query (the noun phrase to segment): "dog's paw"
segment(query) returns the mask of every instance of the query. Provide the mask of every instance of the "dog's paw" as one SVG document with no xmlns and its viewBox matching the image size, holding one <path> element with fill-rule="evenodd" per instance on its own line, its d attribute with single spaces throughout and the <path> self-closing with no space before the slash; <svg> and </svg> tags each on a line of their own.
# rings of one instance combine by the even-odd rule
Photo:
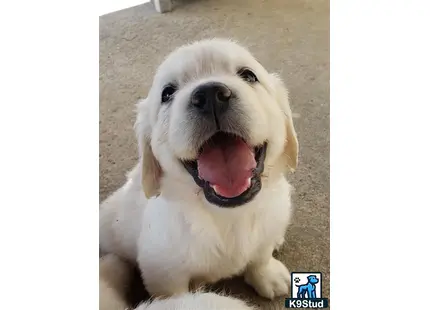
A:
<svg viewBox="0 0 430 310">
<path fill-rule="evenodd" d="M 245 282 L 254 287 L 258 294 L 265 298 L 272 299 L 275 297 L 287 295 L 289 291 L 290 281 L 290 273 L 284 264 L 272 257 L 268 264 L 257 267 L 252 267 L 248 269 L 245 273 Z"/>
</svg>

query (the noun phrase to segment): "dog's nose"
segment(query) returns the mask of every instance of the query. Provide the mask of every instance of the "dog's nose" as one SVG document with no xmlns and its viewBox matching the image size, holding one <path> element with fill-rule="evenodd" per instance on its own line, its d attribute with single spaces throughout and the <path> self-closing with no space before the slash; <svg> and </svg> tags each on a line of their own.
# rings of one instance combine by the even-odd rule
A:
<svg viewBox="0 0 430 310">
<path fill-rule="evenodd" d="M 191 103 L 194 107 L 198 109 L 200 113 L 209 116 L 220 117 L 228 108 L 230 101 L 232 97 L 232 91 L 224 84 L 216 82 L 212 82 L 201 85 L 194 90 L 191 96 Z"/>
</svg>

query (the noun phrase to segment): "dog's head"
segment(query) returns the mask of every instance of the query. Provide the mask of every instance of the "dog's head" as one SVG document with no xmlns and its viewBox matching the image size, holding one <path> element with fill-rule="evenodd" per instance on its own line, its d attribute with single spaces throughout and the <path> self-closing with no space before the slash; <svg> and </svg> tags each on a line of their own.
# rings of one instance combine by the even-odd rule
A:
<svg viewBox="0 0 430 310">
<path fill-rule="evenodd" d="M 318 278 L 314 275 L 311 275 L 307 277 L 309 282 L 309 283 L 314 284 L 318 283 L 319 282 Z"/>
<path fill-rule="evenodd" d="M 160 182 L 162 178 L 193 179 L 193 186 L 203 189 L 206 201 L 221 207 L 236 207 L 251 201 L 260 191 L 266 178 L 272 173 L 280 174 L 284 172 L 282 168 L 288 167 L 293 170 L 297 167 L 298 145 L 288 100 L 288 93 L 282 82 L 276 75 L 268 73 L 244 47 L 227 40 L 215 39 L 202 41 L 181 47 L 169 55 L 159 67 L 147 98 L 139 103 L 136 130 L 141 152 L 143 189 L 148 197 L 156 195 L 160 192 Z"/>
</svg>

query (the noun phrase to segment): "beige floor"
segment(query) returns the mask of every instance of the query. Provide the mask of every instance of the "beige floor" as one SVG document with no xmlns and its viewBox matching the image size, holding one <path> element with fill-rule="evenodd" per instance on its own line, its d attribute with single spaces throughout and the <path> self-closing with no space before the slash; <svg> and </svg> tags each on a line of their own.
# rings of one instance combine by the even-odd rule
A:
<svg viewBox="0 0 430 310">
<path fill-rule="evenodd" d="M 288 177 L 296 189 L 293 199 L 296 207 L 293 222 L 287 233 L 286 243 L 278 256 L 293 271 L 323 271 L 323 297 L 329 297 L 329 243 L 329 79 L 329 1 L 313 0 L 202 0 L 186 1 L 182 0 L 173 12 L 166 14 L 157 14 L 151 6 L 147 4 L 106 15 L 100 18 L 100 199 L 102 200 L 125 180 L 124 173 L 133 166 L 137 158 L 136 142 L 133 135 L 134 105 L 139 97 L 145 97 L 150 86 L 155 69 L 169 51 L 190 40 L 218 36 L 235 38 L 245 44 L 268 70 L 280 72 L 289 85 L 293 112 L 297 113 L 295 124 L 301 148 L 299 167 L 295 174 Z M 226 289 L 232 294 L 254 302 L 264 309 L 283 309 L 282 298 L 271 302 L 260 299 L 240 278 L 220 283 L 217 287 Z"/>
</svg>

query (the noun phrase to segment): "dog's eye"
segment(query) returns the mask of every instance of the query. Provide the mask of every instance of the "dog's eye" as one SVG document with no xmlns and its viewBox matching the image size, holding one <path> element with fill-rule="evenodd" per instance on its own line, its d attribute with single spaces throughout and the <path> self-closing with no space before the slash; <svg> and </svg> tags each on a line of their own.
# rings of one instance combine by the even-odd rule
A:
<svg viewBox="0 0 430 310">
<path fill-rule="evenodd" d="M 163 89 L 161 97 L 162 103 L 165 103 L 169 101 L 173 98 L 173 96 L 177 89 L 176 88 L 174 85 L 169 84 Z"/>
<path fill-rule="evenodd" d="M 244 80 L 249 83 L 253 83 L 258 82 L 258 80 L 256 76 L 251 70 L 246 68 L 243 68 L 238 71 L 238 75 Z"/>
</svg>

